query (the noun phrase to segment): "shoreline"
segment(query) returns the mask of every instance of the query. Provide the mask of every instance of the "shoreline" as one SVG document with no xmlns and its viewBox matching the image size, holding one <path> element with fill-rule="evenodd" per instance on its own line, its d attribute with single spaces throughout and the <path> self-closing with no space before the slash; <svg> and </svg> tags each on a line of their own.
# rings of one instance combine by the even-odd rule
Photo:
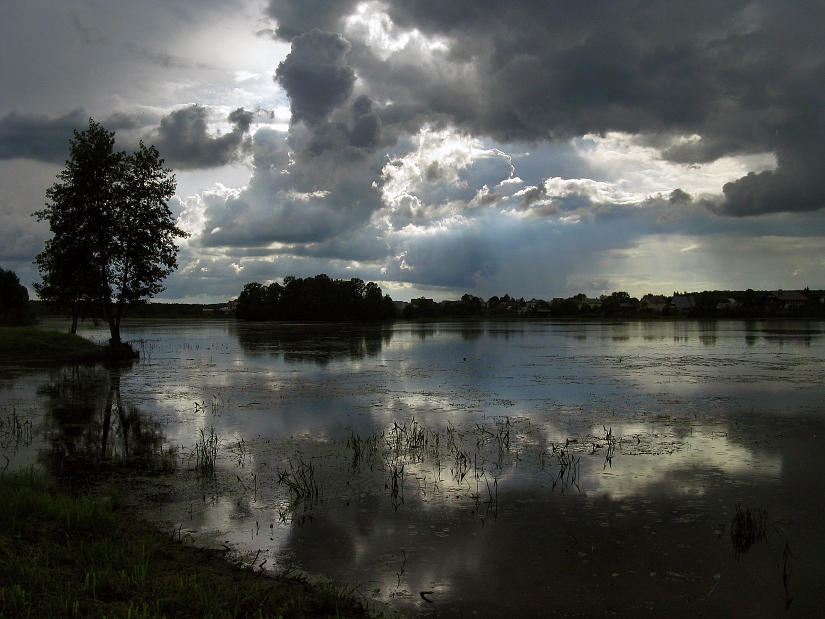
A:
<svg viewBox="0 0 825 619">
<path fill-rule="evenodd" d="M 326 617 L 370 618 L 380 616 L 350 590 L 301 576 L 272 574 L 237 561 L 231 562 L 222 552 L 188 545 L 170 538 L 147 521 L 134 515 L 119 497 L 127 491 L 106 485 L 101 493 L 72 495 L 63 487 L 32 470 L 0 475 L 0 494 L 5 506 L 0 516 L 0 616 L 56 616 L 71 612 L 76 616 L 128 616 L 167 617 L 178 616 L 315 618 Z"/>
</svg>

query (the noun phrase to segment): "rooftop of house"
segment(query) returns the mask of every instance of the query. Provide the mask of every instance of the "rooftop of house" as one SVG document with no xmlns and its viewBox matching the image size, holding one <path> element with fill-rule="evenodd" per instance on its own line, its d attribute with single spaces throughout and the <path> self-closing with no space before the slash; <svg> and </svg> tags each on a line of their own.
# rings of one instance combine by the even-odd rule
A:
<svg viewBox="0 0 825 619">
<path fill-rule="evenodd" d="M 809 300 L 807 297 L 800 293 L 795 291 L 787 291 L 779 290 L 777 291 L 772 291 L 768 292 L 765 296 L 770 296 L 780 301 L 786 302 L 789 301 L 797 301 L 808 302 Z"/>
</svg>

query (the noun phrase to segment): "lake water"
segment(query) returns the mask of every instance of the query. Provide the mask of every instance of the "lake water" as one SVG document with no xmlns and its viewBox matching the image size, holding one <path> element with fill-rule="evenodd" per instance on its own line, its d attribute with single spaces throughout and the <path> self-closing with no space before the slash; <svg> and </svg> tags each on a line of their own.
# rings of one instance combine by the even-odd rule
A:
<svg viewBox="0 0 825 619">
<path fill-rule="evenodd" d="M 412 617 L 523 617 L 532 616 L 735 617 L 820 616 L 825 605 L 825 347 L 825 323 L 643 321 L 615 323 L 459 323 L 371 325 L 246 324 L 219 320 L 128 322 L 122 333 L 142 350 L 141 361 L 116 369 L 93 366 L 40 370 L 0 369 L 0 444 L 7 469 L 34 463 L 69 479 L 107 471 L 128 485 L 127 498 L 177 540 L 230 549 L 254 569 L 296 570 L 325 577 Z M 104 330 L 85 325 L 84 335 L 104 341 Z"/>
</svg>

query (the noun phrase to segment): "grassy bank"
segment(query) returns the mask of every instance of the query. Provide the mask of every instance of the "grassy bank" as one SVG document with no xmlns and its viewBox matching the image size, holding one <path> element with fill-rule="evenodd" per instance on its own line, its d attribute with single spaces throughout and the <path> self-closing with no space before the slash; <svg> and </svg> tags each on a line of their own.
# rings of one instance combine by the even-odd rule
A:
<svg viewBox="0 0 825 619">
<path fill-rule="evenodd" d="M 96 344 L 82 337 L 68 333 L 42 330 L 34 327 L 0 327 L 0 359 L 3 364 L 31 364 L 42 365 L 81 362 L 93 362 L 106 360 L 109 354 L 107 346 Z"/>
<path fill-rule="evenodd" d="M 201 550 L 172 541 L 113 501 L 85 496 L 73 497 L 33 473 L 19 473 L 0 476 L 0 617 L 259 617 L 304 618 L 327 617 L 366 617 L 371 616 L 357 598 L 329 586 L 311 586 L 303 579 L 265 576 L 231 564 L 212 551 Z"/>
</svg>

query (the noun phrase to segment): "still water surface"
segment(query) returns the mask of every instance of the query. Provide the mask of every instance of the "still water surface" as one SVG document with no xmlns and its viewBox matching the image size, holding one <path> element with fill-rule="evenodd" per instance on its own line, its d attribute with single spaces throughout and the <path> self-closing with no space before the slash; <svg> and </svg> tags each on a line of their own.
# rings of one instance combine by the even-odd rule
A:
<svg viewBox="0 0 825 619">
<path fill-rule="evenodd" d="M 180 541 L 229 548 L 257 569 L 292 569 L 326 576 L 412 617 L 644 616 L 820 617 L 825 604 L 825 407 L 825 324 L 818 322 L 459 323 L 372 325 L 240 324 L 230 320 L 132 322 L 123 331 L 143 351 L 141 361 L 116 369 L 99 366 L 23 371 L 5 369 L 0 376 L 0 415 L 5 421 L 2 448 L 11 468 L 33 462 L 66 476 L 90 466 L 126 476 L 135 505 Z M 88 327 L 86 334 L 104 341 L 105 332 Z M 17 434 L 7 432 L 15 415 Z"/>
</svg>

